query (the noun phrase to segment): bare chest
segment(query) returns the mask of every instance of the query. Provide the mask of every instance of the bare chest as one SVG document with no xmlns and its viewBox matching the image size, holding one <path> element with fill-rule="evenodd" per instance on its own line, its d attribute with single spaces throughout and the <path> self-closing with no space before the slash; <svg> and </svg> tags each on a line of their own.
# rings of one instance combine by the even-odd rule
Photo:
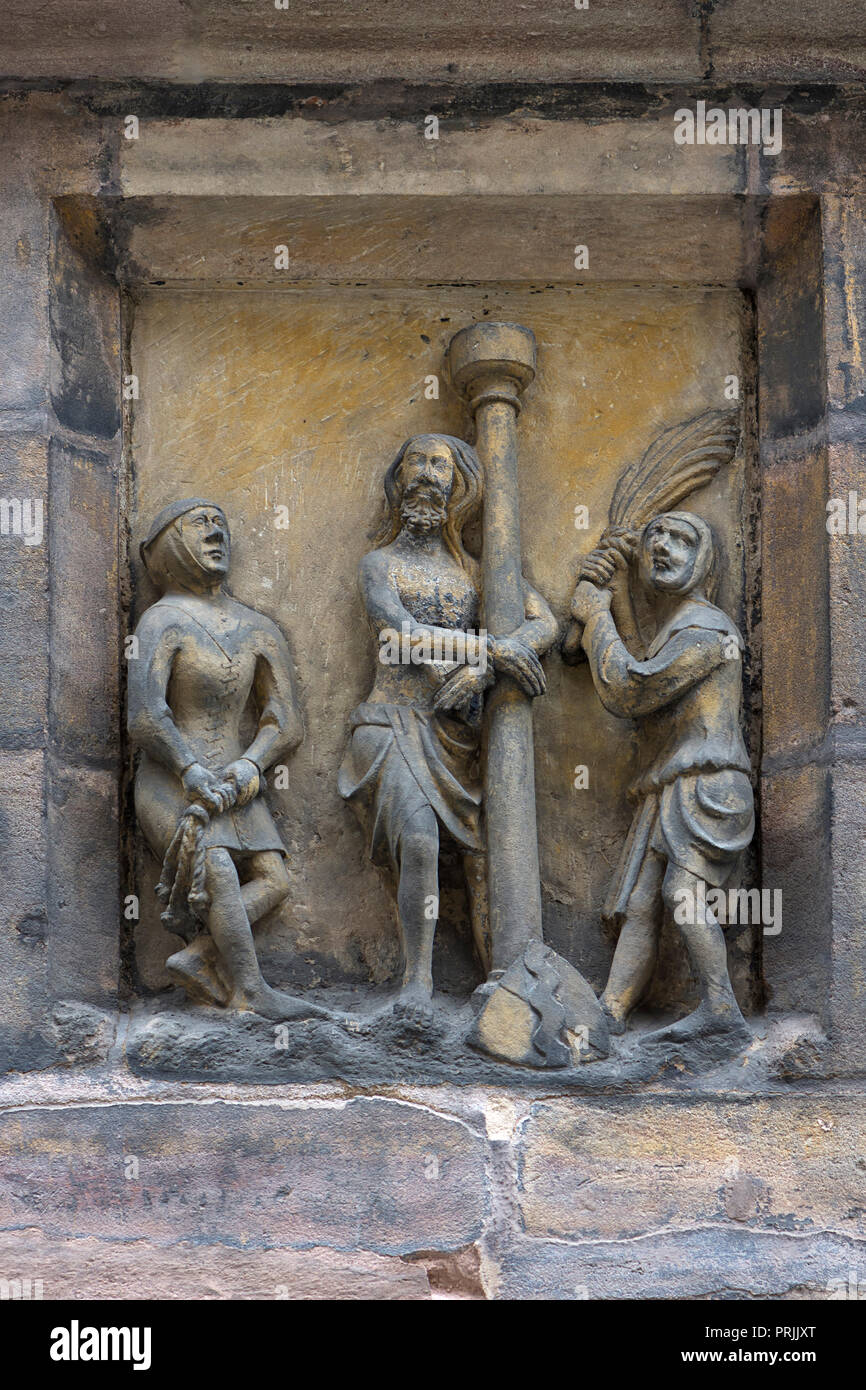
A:
<svg viewBox="0 0 866 1390">
<path fill-rule="evenodd" d="M 480 601 L 478 591 L 470 577 L 458 565 L 440 566 L 400 558 L 394 563 L 393 573 L 402 604 L 417 622 L 464 630 L 477 628 L 480 612 Z"/>
</svg>

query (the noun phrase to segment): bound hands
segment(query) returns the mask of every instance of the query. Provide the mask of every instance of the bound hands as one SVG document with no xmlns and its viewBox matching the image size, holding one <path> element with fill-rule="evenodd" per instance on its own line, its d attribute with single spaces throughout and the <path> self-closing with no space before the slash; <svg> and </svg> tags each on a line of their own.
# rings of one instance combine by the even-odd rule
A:
<svg viewBox="0 0 866 1390">
<path fill-rule="evenodd" d="M 199 802 L 211 816 L 220 814 L 235 805 L 244 806 L 258 794 L 260 787 L 260 775 L 257 765 L 248 759 L 242 758 L 231 763 L 219 774 L 214 773 L 199 763 L 194 763 L 183 772 L 182 779 L 183 786 L 188 802 Z"/>
<path fill-rule="evenodd" d="M 518 637 L 494 638 L 488 635 L 487 646 L 489 663 L 493 665 L 496 677 L 506 674 L 513 678 L 527 696 L 533 699 L 546 691 L 546 681 L 540 660 L 534 650 Z M 479 665 L 466 665 L 459 668 L 438 691 L 433 702 L 433 708 L 438 713 L 465 714 L 473 697 L 480 694 L 492 683 L 489 665 L 486 671 Z"/>
</svg>

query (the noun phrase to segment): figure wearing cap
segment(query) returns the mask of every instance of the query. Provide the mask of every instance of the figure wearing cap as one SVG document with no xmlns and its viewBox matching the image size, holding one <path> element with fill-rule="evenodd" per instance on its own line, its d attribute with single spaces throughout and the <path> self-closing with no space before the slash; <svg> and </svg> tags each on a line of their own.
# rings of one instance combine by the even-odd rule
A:
<svg viewBox="0 0 866 1390">
<path fill-rule="evenodd" d="M 165 925 L 189 944 L 167 960 L 168 973 L 199 1001 L 252 1011 L 279 1020 L 327 1013 L 322 1008 L 272 989 L 261 975 L 251 927 L 286 898 L 289 886 L 284 847 L 262 793 L 265 770 L 297 747 L 303 735 L 286 642 L 274 622 L 230 597 L 224 587 L 230 560 L 230 533 L 223 509 L 203 498 L 175 502 L 159 513 L 141 547 L 143 562 L 162 596 L 144 613 L 137 627 L 139 658 L 129 663 L 128 727 L 141 756 L 135 779 L 135 811 L 149 845 L 164 866 L 159 888 Z M 251 738 L 244 737 L 244 718 L 251 696 L 257 713 Z"/>
<path fill-rule="evenodd" d="M 676 1042 L 705 1039 L 733 1052 L 751 1039 L 730 984 L 723 933 L 698 884 L 724 887 L 734 875 L 755 825 L 749 761 L 741 730 L 742 638 L 730 618 L 712 602 L 716 581 L 716 548 L 711 527 L 696 514 L 673 510 L 656 516 L 638 532 L 610 532 L 584 561 L 572 603 L 572 623 L 563 643 L 563 658 L 574 661 L 583 648 L 600 701 L 614 715 L 638 721 L 643 749 L 642 771 L 631 792 L 638 806 L 602 914 L 620 933 L 602 1001 L 612 1032 L 623 1033 L 628 1016 L 649 985 L 656 964 L 663 904 L 672 912 L 687 948 L 702 997 L 698 1009 L 672 1026 L 650 1033 L 646 1039 Z M 640 660 L 634 653 L 642 644 L 628 589 L 628 570 L 634 566 L 654 613 L 656 630 Z"/>
</svg>

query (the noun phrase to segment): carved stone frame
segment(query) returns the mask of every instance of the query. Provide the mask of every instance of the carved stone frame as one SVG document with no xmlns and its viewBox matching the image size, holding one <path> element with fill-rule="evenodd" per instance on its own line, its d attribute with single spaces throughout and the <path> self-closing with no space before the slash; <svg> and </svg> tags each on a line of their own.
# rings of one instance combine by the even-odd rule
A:
<svg viewBox="0 0 866 1390">
<path fill-rule="evenodd" d="M 206 284 L 275 280 L 272 246 L 290 237 L 295 248 L 294 284 L 387 278 L 389 283 L 511 279 L 576 284 L 568 257 L 575 240 L 606 246 L 606 262 L 593 278 L 737 286 L 754 296 L 759 454 L 763 743 L 761 752 L 761 874 L 785 899 L 784 931 L 764 944 L 764 967 L 771 1009 L 820 1015 L 832 1046 L 812 1064 L 817 1075 L 866 1071 L 866 992 L 857 985 L 866 955 L 866 891 L 855 859 L 863 852 L 866 797 L 860 795 L 863 737 L 857 724 L 836 718 L 849 673 L 830 653 L 852 639 L 843 597 L 855 561 L 824 529 L 826 498 L 848 489 L 864 418 L 855 421 L 832 399 L 834 324 L 844 317 L 843 292 L 833 269 L 845 231 L 838 198 L 797 188 L 783 195 L 745 192 L 751 178 L 744 168 L 729 178 L 724 192 L 657 190 L 543 195 L 514 186 L 508 169 L 487 177 L 483 197 L 468 170 L 468 192 L 347 191 L 333 169 L 320 173 L 320 127 L 305 126 L 296 180 L 307 190 L 281 188 L 265 197 L 252 180 L 250 189 L 225 197 L 215 159 L 193 189 L 181 160 L 171 158 L 184 132 L 168 129 L 127 176 L 124 192 L 101 197 L 63 194 L 52 203 L 50 440 L 50 743 L 46 801 L 50 846 L 46 967 L 50 997 L 113 1007 L 128 991 L 118 924 L 124 922 L 125 827 L 130 817 L 122 796 L 123 615 L 128 605 L 121 377 L 128 370 L 128 318 L 139 286 L 171 281 L 204 288 Z M 357 249 L 352 236 L 411 216 L 417 235 L 379 261 Z M 43 1065 L 54 1054 L 38 1011 L 12 1049 L 18 1065 Z M 408 157 L 398 137 L 380 133 L 391 179 Z M 209 240 L 203 271 L 191 253 L 191 228 L 205 228 Z M 204 150 L 207 121 L 165 124 L 187 128 L 186 137 Z M 679 233 L 681 250 L 669 256 L 670 227 Z M 66 526 L 68 516 L 85 517 L 85 531 Z"/>
</svg>

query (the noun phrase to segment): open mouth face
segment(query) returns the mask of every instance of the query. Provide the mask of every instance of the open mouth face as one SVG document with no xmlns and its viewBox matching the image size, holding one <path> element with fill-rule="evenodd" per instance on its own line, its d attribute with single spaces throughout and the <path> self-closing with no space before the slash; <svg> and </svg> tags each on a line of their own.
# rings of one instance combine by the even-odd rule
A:
<svg viewBox="0 0 866 1390">
<path fill-rule="evenodd" d="M 227 573 L 230 559 L 230 542 L 228 526 L 225 516 L 219 508 L 197 508 L 182 517 L 181 527 L 183 539 L 203 570 L 219 575 Z"/>
<path fill-rule="evenodd" d="M 651 586 L 659 590 L 677 592 L 686 589 L 693 574 L 699 542 L 696 532 L 685 522 L 661 517 L 647 528 L 642 543 L 642 569 Z"/>
</svg>

